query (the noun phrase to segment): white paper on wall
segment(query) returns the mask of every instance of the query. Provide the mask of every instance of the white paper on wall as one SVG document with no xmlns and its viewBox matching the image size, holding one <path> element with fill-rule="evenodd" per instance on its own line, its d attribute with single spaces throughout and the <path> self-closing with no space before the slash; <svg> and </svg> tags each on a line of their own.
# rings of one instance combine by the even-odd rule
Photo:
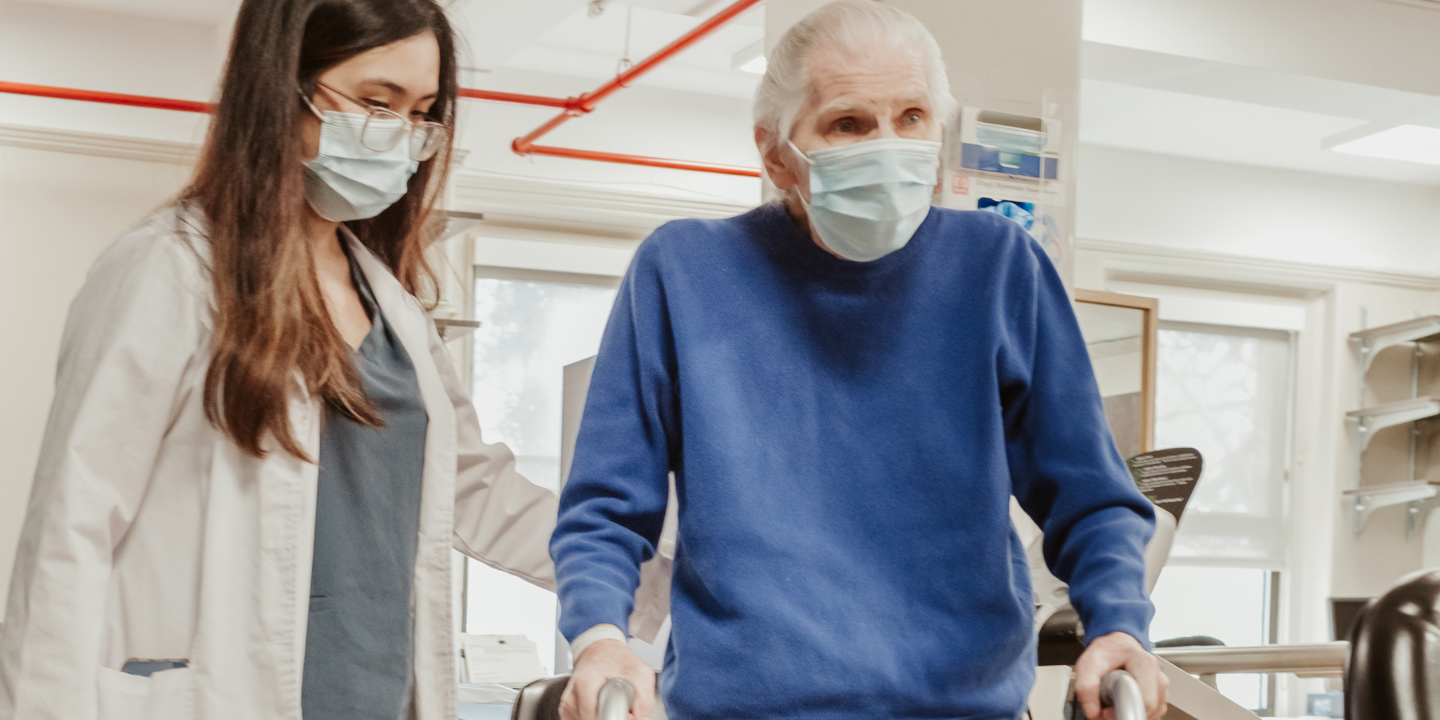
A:
<svg viewBox="0 0 1440 720">
<path fill-rule="evenodd" d="M 513 684 L 527 683 L 546 675 L 545 671 L 540 662 L 536 644 L 523 635 L 475 635 L 463 634 L 461 640 L 468 683 L 490 683 Z"/>
</svg>

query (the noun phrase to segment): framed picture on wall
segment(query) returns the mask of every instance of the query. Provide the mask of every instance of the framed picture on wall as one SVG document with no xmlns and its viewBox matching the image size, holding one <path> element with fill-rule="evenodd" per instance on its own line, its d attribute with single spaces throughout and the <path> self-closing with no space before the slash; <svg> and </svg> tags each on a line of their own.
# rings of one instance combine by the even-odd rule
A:
<svg viewBox="0 0 1440 720">
<path fill-rule="evenodd" d="M 1091 290 L 1077 289 L 1075 293 L 1075 310 L 1100 389 L 1107 419 L 1122 457 L 1128 458 L 1154 449 L 1156 351 L 1159 325 L 1158 299 Z"/>
</svg>

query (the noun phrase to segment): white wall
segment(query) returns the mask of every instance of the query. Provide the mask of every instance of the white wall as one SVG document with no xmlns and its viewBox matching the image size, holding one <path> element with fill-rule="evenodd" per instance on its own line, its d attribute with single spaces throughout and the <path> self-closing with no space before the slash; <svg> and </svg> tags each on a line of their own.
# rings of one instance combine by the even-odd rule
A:
<svg viewBox="0 0 1440 720">
<path fill-rule="evenodd" d="M 210 99 L 224 56 L 213 26 L 5 0 L 0 0 L 0 63 L 5 81 L 205 101 Z M 0 123 L 186 142 L 201 142 L 206 122 L 203 115 L 0 94 Z"/>
<path fill-rule="evenodd" d="M 1228 164 L 1086 145 L 1081 149 L 1077 236 L 1179 249 L 1192 249 L 1291 262 L 1390 270 L 1421 275 L 1440 275 L 1440 188 Z"/>
<path fill-rule="evenodd" d="M 7 348 L 0 358 L 0 489 L 0 584 L 7 585 L 52 392 L 58 343 L 69 304 L 97 254 L 120 234 L 179 191 L 190 172 L 184 144 L 201 140 L 207 120 L 200 115 L 5 95 L 0 95 L 0 243 L 8 259 L 0 265 L 0 324 Z M 7 81 L 207 100 L 220 63 L 211 26 L 0 0 L 0 66 Z"/>
</svg>

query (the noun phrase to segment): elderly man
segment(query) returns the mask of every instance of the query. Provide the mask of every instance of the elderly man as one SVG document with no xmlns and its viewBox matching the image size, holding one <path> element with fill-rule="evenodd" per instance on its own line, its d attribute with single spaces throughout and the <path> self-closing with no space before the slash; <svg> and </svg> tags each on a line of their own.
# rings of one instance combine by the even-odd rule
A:
<svg viewBox="0 0 1440 720">
<path fill-rule="evenodd" d="M 870 0 L 843 0 L 817 10 L 790 30 L 775 49 L 757 97 L 755 135 L 769 176 L 785 199 L 733 219 L 668 223 L 641 245 L 620 291 L 600 350 L 552 545 L 562 606 L 561 625 L 577 657 L 562 713 L 571 720 L 593 720 L 598 687 L 609 677 L 631 678 L 639 692 L 634 717 L 645 720 L 653 710 L 653 674 L 623 643 L 642 563 L 656 551 L 673 471 L 679 500 L 679 533 L 673 573 L 671 634 L 660 685 L 669 716 L 683 720 L 945 718 L 1014 720 L 1022 715 L 1034 676 L 1033 601 L 1026 558 L 1007 511 L 1012 494 L 1045 531 L 1047 561 L 1068 583 L 1089 644 L 1075 671 L 1086 714 L 1099 718 L 1098 679 L 1113 668 L 1128 668 L 1140 682 L 1152 718 L 1164 710 L 1164 681 L 1146 647 L 1151 608 L 1143 586 L 1143 550 L 1153 526 L 1152 508 L 1136 490 L 1110 436 L 1086 350 L 1062 283 L 1043 252 L 1016 224 L 996 215 L 931 208 L 943 122 L 955 110 L 937 43 L 914 17 Z"/>
</svg>

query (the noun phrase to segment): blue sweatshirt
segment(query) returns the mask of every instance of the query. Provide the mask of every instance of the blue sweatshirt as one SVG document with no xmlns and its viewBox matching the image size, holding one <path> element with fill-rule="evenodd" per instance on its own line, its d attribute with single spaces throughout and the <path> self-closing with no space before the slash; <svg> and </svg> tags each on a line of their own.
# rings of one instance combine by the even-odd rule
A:
<svg viewBox="0 0 1440 720">
<path fill-rule="evenodd" d="M 1025 552 L 1007 514 L 1011 494 L 1044 530 L 1046 562 L 1065 581 L 1090 638 L 1120 630 L 1146 642 L 1152 607 L 1143 588 L 1143 549 L 1154 527 L 1151 506 L 1137 491 L 1111 437 L 1084 344 L 1064 287 L 1045 254 L 1014 222 L 993 214 L 934 208 L 907 246 L 874 262 L 856 263 L 829 255 L 796 227 L 782 208 L 770 204 L 733 219 L 668 223 L 641 244 L 620 290 L 600 348 L 552 545 L 561 602 L 561 630 L 571 639 L 601 622 L 627 629 L 641 563 L 655 553 L 674 472 L 679 500 L 679 530 L 672 585 L 672 631 L 660 684 L 669 715 L 680 720 L 950 718 L 1015 720 L 1023 711 L 1034 676 L 1033 598 Z"/>
</svg>

